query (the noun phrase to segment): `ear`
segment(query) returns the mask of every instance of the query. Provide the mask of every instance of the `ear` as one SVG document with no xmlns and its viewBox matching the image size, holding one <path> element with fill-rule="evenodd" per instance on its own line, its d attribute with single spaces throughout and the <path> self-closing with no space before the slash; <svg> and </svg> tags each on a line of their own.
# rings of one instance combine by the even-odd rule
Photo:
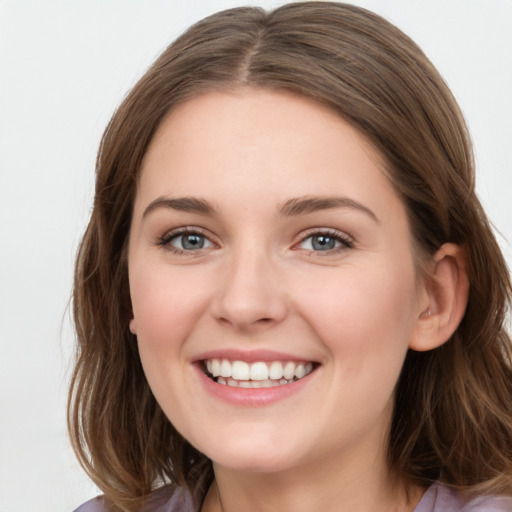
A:
<svg viewBox="0 0 512 512">
<path fill-rule="evenodd" d="M 467 304 L 469 291 L 469 281 L 467 272 L 465 254 L 463 248 L 455 244 L 447 243 L 442 246 L 434 256 L 432 270 L 425 276 L 420 301 L 420 310 L 410 342 L 409 347 L 417 351 L 427 351 L 438 347 L 445 343 L 453 334 L 463 318 Z"/>
<path fill-rule="evenodd" d="M 132 318 L 129 323 L 129 328 L 131 333 L 135 335 L 137 334 L 136 331 L 136 323 L 134 318 Z"/>
</svg>

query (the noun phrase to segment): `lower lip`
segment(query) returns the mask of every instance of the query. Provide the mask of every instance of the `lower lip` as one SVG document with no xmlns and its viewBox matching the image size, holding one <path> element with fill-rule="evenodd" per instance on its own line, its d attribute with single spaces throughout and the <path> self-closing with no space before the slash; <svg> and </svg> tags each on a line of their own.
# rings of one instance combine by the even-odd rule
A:
<svg viewBox="0 0 512 512">
<path fill-rule="evenodd" d="M 219 384 L 207 376 L 203 371 L 200 365 L 195 365 L 202 385 L 204 386 L 208 393 L 225 402 L 235 405 L 249 407 L 259 407 L 277 402 L 293 395 L 301 391 L 308 383 L 316 372 L 316 369 L 306 376 L 292 383 L 269 387 L 255 388 L 242 388 Z"/>
</svg>

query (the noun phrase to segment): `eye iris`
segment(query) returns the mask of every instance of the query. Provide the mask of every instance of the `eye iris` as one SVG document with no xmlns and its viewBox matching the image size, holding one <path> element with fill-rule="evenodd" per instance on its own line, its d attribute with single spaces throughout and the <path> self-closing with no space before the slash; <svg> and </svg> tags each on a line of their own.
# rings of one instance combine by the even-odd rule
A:
<svg viewBox="0 0 512 512">
<path fill-rule="evenodd" d="M 329 236 L 323 235 L 317 235 L 312 238 L 312 246 L 314 250 L 324 251 L 336 248 L 335 247 L 335 239 Z"/>
<path fill-rule="evenodd" d="M 204 238 L 202 235 L 194 234 L 184 234 L 181 238 L 182 245 L 184 249 L 189 250 L 199 249 L 203 248 L 204 244 Z"/>
</svg>

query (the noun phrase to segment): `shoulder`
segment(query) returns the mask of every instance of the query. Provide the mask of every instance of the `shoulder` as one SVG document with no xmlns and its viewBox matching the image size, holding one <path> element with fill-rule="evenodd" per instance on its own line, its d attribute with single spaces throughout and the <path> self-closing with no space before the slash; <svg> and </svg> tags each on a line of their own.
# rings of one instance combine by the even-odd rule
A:
<svg viewBox="0 0 512 512">
<path fill-rule="evenodd" d="M 462 496 L 456 491 L 440 483 L 435 483 L 429 488 L 416 508 L 413 512 L 512 512 L 512 498 L 493 496 L 479 496 L 468 500 Z"/>
<path fill-rule="evenodd" d="M 512 512 L 512 497 L 482 496 L 468 502 L 462 510 L 462 512 Z"/>
<path fill-rule="evenodd" d="M 142 512 L 194 512 L 194 507 L 192 497 L 187 491 L 177 488 L 164 487 L 155 492 L 144 507 Z M 97 497 L 86 502 L 73 511 L 76 512 L 110 512 L 105 500 L 101 497 Z"/>
<path fill-rule="evenodd" d="M 84 503 L 72 512 L 105 512 L 105 509 L 103 500 L 100 496 L 90 500 Z"/>
</svg>

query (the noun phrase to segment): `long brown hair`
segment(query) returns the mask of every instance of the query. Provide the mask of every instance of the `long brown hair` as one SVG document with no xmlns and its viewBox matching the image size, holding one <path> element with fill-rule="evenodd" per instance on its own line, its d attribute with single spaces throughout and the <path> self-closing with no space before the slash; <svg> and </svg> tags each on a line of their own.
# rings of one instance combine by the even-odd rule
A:
<svg viewBox="0 0 512 512">
<path fill-rule="evenodd" d="M 78 253 L 74 285 L 74 314 L 78 340 L 77 359 L 69 397 L 69 426 L 73 446 L 83 467 L 113 505 L 112 510 L 136 511 L 157 486 L 167 482 L 186 487 L 207 486 L 212 478 L 211 463 L 175 431 L 154 399 L 144 375 L 133 335 L 129 331 L 131 308 L 128 287 L 126 248 L 133 204 L 142 159 L 157 128 L 174 106 L 208 90 L 247 87 L 287 90 L 313 98 L 334 110 L 363 134 L 385 159 L 388 176 L 405 204 L 418 253 L 427 257 L 448 241 L 465 247 L 470 283 L 469 301 L 464 319 L 451 339 L 438 349 L 422 353 L 409 351 L 399 380 L 389 448 L 389 463 L 405 477 L 425 486 L 436 479 L 465 491 L 512 494 L 512 383 L 510 339 L 504 327 L 512 287 L 506 265 L 475 192 L 472 150 L 464 119 L 446 84 L 422 51 L 405 34 L 379 16 L 358 7 L 330 2 L 306 2 L 286 5 L 268 13 L 258 8 L 239 8 L 218 13 L 199 22 L 167 48 L 127 96 L 106 128 L 98 154 L 96 190 L 91 218 Z"/>
</svg>

